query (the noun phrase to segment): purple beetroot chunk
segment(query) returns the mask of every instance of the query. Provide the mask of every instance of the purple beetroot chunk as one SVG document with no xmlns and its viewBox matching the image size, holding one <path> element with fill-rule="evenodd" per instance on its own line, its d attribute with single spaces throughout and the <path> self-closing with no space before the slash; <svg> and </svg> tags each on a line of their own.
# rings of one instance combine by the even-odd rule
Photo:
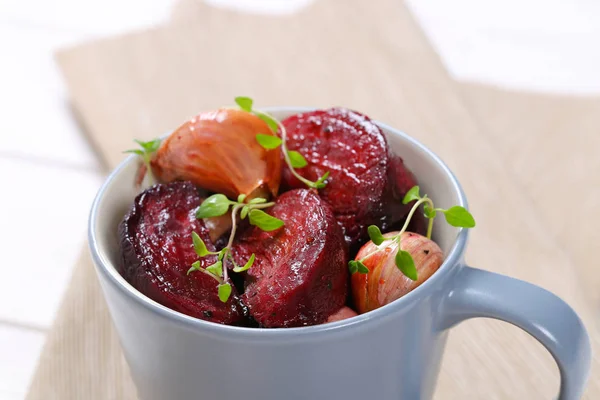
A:
<svg viewBox="0 0 600 400">
<path fill-rule="evenodd" d="M 264 327 L 294 327 L 319 324 L 325 322 L 329 316 L 337 311 L 346 303 L 348 287 L 348 272 L 346 247 L 342 232 L 329 205 L 312 190 L 299 189 L 286 192 L 278 197 L 274 206 L 266 211 L 271 215 L 284 221 L 285 226 L 273 232 L 266 232 L 256 227 L 251 227 L 244 232 L 235 243 L 233 252 L 240 263 L 248 259 L 253 252 L 257 255 L 254 265 L 247 271 L 246 288 L 242 298 L 255 322 Z"/>
<path fill-rule="evenodd" d="M 331 206 L 335 216 L 342 228 L 347 243 L 354 249 L 368 239 L 367 232 L 368 225 L 378 225 L 382 231 L 388 231 L 394 223 L 405 218 L 410 209 L 410 205 L 403 206 L 402 200 L 407 191 L 417 183 L 415 177 L 405 166 L 402 159 L 389 150 L 386 138 L 380 128 L 366 116 L 354 111 L 342 108 L 329 108 L 290 116 L 282 122 L 287 131 L 287 145 L 289 149 L 300 152 L 309 163 L 306 167 L 297 169 L 297 173 L 314 182 L 326 172 L 330 172 L 326 187 L 318 192 Z M 306 187 L 285 168 L 282 177 L 284 187 L 291 188 Z"/>
<path fill-rule="evenodd" d="M 137 196 L 133 205 L 119 226 L 122 259 L 121 274 L 129 283 L 146 296 L 167 307 L 193 317 L 222 324 L 237 325 L 244 324 L 246 319 L 244 307 L 234 287 L 231 298 L 225 304 L 219 300 L 217 289 L 218 282 L 210 276 L 198 271 L 186 274 L 192 263 L 198 259 L 192 245 L 191 232 L 195 232 L 202 238 L 210 252 L 215 250 L 203 221 L 196 219 L 195 212 L 202 200 L 197 188 L 189 182 L 174 182 L 153 186 Z M 202 268 L 216 262 L 216 256 L 208 256 L 200 260 Z"/>
</svg>

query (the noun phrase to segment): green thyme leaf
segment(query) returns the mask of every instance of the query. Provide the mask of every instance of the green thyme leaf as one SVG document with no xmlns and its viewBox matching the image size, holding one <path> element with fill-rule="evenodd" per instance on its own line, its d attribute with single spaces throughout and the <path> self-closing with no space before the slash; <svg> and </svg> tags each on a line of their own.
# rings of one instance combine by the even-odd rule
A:
<svg viewBox="0 0 600 400">
<path fill-rule="evenodd" d="M 324 175 L 323 175 L 314 183 L 314 187 L 318 189 L 322 189 L 326 187 L 326 185 L 325 180 L 329 177 L 330 173 L 328 170 Z"/>
<path fill-rule="evenodd" d="M 124 153 L 134 154 L 142 156 L 145 154 L 142 150 L 138 149 L 131 149 L 123 152 Z"/>
<path fill-rule="evenodd" d="M 226 283 L 224 283 L 218 285 L 218 296 L 220 300 L 224 303 L 227 302 L 231 294 L 232 290 L 231 285 Z"/>
<path fill-rule="evenodd" d="M 147 145 L 146 142 L 136 139 L 133 139 L 135 143 L 137 143 L 142 149 L 146 150 Z"/>
<path fill-rule="evenodd" d="M 243 206 L 245 207 L 242 207 L 240 214 L 241 219 L 245 219 L 249 211 L 250 210 L 248 206 Z"/>
<path fill-rule="evenodd" d="M 280 228 L 285 225 L 283 221 L 268 214 L 260 210 L 256 209 L 252 209 L 249 213 L 249 218 L 250 224 L 258 227 L 264 231 L 272 231 Z"/>
<path fill-rule="evenodd" d="M 220 252 L 219 250 L 218 256 L 218 260 L 221 261 L 222 261 L 226 251 L 227 251 L 227 247 L 223 248 Z"/>
<path fill-rule="evenodd" d="M 421 198 L 419 194 L 419 186 L 413 186 L 406 194 L 403 199 L 403 204 L 407 204 L 412 201 L 417 200 Z"/>
<path fill-rule="evenodd" d="M 243 203 L 246 197 L 246 195 L 244 194 L 240 194 L 237 199 L 238 204 L 239 203 Z"/>
<path fill-rule="evenodd" d="M 235 261 L 235 260 L 231 254 L 232 253 L 228 253 L 227 256 L 227 257 L 231 262 L 233 264 L 234 268 L 239 268 L 239 266 Z"/>
<path fill-rule="evenodd" d="M 249 204 L 260 204 L 265 203 L 268 201 L 264 198 L 262 198 L 258 197 L 260 198 L 255 198 L 250 201 Z"/>
<path fill-rule="evenodd" d="M 196 218 L 200 219 L 220 216 L 225 214 L 228 210 L 231 202 L 225 195 L 221 194 L 215 194 L 205 199 L 196 212 Z"/>
<path fill-rule="evenodd" d="M 350 273 L 353 274 L 357 272 L 358 270 L 358 266 L 357 261 L 352 260 L 350 261 L 349 261 L 348 265 Z"/>
<path fill-rule="evenodd" d="M 410 253 L 406 251 L 399 249 L 395 257 L 395 263 L 399 270 L 406 276 L 410 279 L 414 281 L 418 280 L 417 275 L 417 270 L 413 259 Z"/>
<path fill-rule="evenodd" d="M 194 271 L 199 271 L 201 270 L 200 263 L 199 261 L 195 261 L 195 262 L 191 264 L 191 268 L 187 271 L 187 275 Z"/>
<path fill-rule="evenodd" d="M 273 133 L 277 133 L 279 128 L 279 123 L 274 119 L 268 115 L 264 113 L 260 112 L 255 112 L 255 116 L 256 115 L 267 124 L 272 131 Z"/>
<path fill-rule="evenodd" d="M 428 203 L 426 203 L 423 205 L 423 209 L 424 215 L 428 218 L 435 218 L 437 213 L 435 209 L 431 207 Z"/>
<path fill-rule="evenodd" d="M 290 159 L 292 167 L 295 168 L 301 168 L 305 167 L 309 164 L 308 163 L 304 156 L 298 152 L 291 150 L 293 151 L 288 151 L 288 155 Z"/>
<path fill-rule="evenodd" d="M 250 257 L 249 259 L 244 266 L 241 267 L 237 266 L 234 269 L 233 267 L 233 271 L 237 273 L 245 271 L 251 268 L 255 260 L 255 254 L 253 253 Z"/>
<path fill-rule="evenodd" d="M 450 225 L 455 227 L 472 228 L 476 225 L 475 221 L 473 217 L 464 207 L 458 206 L 454 206 L 446 210 L 439 210 L 444 213 L 446 220 Z"/>
<path fill-rule="evenodd" d="M 368 228 L 368 233 L 371 240 L 374 244 L 378 246 L 385 241 L 385 239 L 380 230 L 376 225 L 370 225 Z"/>
<path fill-rule="evenodd" d="M 235 97 L 235 103 L 244 111 L 248 112 L 252 112 L 253 101 L 250 97 L 238 96 L 240 97 Z"/>
<path fill-rule="evenodd" d="M 142 149 L 132 149 L 124 151 L 124 153 L 136 154 L 143 157 L 146 162 L 149 162 L 150 157 L 153 153 L 157 151 L 161 143 L 161 139 L 156 139 L 145 142 L 135 139 L 134 140 Z"/>
<path fill-rule="evenodd" d="M 357 265 L 357 272 L 363 274 L 367 274 L 369 273 L 369 269 L 360 261 L 356 261 Z"/>
<path fill-rule="evenodd" d="M 145 142 L 135 139 L 133 140 L 143 149 L 145 153 L 152 153 L 159 149 L 161 143 L 161 139 L 156 139 Z"/>
<path fill-rule="evenodd" d="M 207 271 L 213 275 L 220 278 L 223 276 L 223 268 L 222 261 L 217 261 L 217 262 L 207 267 L 206 266 L 206 271 Z"/>
<path fill-rule="evenodd" d="M 277 136 L 261 134 L 257 134 L 256 137 L 257 142 L 264 148 L 270 150 L 270 149 L 274 149 L 278 147 L 282 144 L 282 140 L 278 137 Z"/>
<path fill-rule="evenodd" d="M 146 141 L 146 145 L 145 149 L 150 153 L 156 152 L 159 148 L 161 144 L 161 139 L 154 139 L 154 140 L 147 142 Z"/>
<path fill-rule="evenodd" d="M 196 253 L 199 257 L 203 257 L 209 254 L 210 254 L 204 242 L 203 241 L 196 232 L 192 232 L 191 237 L 192 235 L 192 240 L 194 249 Z"/>
</svg>

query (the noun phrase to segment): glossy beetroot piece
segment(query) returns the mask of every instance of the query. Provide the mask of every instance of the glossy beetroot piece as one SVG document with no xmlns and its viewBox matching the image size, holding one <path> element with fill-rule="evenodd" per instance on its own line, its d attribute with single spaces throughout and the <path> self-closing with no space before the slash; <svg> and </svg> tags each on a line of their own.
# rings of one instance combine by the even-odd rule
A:
<svg viewBox="0 0 600 400">
<path fill-rule="evenodd" d="M 289 149 L 298 151 L 308 160 L 308 166 L 297 170 L 305 178 L 315 181 L 327 171 L 331 171 L 326 188 L 320 190 L 320 195 L 332 206 L 335 216 L 342 228 L 347 243 L 353 247 L 367 238 L 367 227 L 372 224 L 378 225 L 383 231 L 388 230 L 393 223 L 402 219 L 408 212 L 411 206 L 403 206 L 401 201 L 407 191 L 416 184 L 415 176 L 406 168 L 401 159 L 390 152 L 385 138 L 380 128 L 366 116 L 353 111 L 341 108 L 324 109 L 295 115 L 287 118 L 283 122 L 288 134 L 287 144 Z M 285 187 L 292 188 L 304 187 L 302 183 L 292 175 L 285 167 L 282 177 Z"/>
<path fill-rule="evenodd" d="M 247 272 L 245 293 L 241 297 L 247 306 L 251 315 L 262 327 L 293 327 L 319 324 L 326 321 L 329 316 L 339 310 L 345 304 L 348 290 L 348 272 L 346 248 L 341 230 L 329 205 L 325 202 L 312 190 L 299 189 L 287 192 L 280 196 L 268 213 L 284 221 L 285 226 L 276 231 L 266 232 L 254 227 L 249 228 L 239 238 L 234 246 L 233 252 L 239 263 L 246 261 L 252 253 L 256 254 L 255 264 Z"/>
<path fill-rule="evenodd" d="M 195 218 L 195 211 L 202 200 L 196 187 L 188 182 L 174 182 L 167 184 L 159 184 L 143 192 L 139 195 L 119 226 L 122 257 L 121 273 L 125 279 L 146 296 L 176 311 L 205 320 L 223 324 L 243 324 L 245 320 L 245 310 L 234 291 L 227 303 L 222 303 L 217 296 L 217 281 L 201 272 L 186 274 L 192 263 L 198 259 L 194 251 L 191 239 L 191 232 L 195 231 L 204 241 L 210 251 L 216 250 L 209 237 L 208 231 L 203 222 Z M 202 266 L 205 267 L 215 262 L 215 255 L 201 259 Z"/>
<path fill-rule="evenodd" d="M 398 198 L 402 199 L 408 190 L 417 184 L 416 178 L 411 171 L 406 168 L 401 158 L 397 156 L 392 156 L 392 168 L 390 171 L 391 177 L 396 184 L 391 186 L 395 192 L 391 195 L 396 200 Z M 420 206 L 419 210 L 414 214 L 408 226 L 408 231 L 417 233 L 421 235 L 426 235 L 428 220 L 423 213 L 423 206 Z M 400 230 L 404 224 L 405 220 L 403 217 L 402 219 L 394 223 L 388 230 Z M 407 213 L 415 202 L 411 202 L 408 206 L 403 206 L 406 207 L 392 212 L 395 213 Z M 400 202 L 394 204 L 395 207 L 403 207 Z"/>
</svg>

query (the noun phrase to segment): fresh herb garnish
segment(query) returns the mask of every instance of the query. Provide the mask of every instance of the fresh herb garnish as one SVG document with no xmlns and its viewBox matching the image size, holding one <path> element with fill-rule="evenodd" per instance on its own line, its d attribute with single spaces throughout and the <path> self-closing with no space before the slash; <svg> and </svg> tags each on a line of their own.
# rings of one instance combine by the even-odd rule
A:
<svg viewBox="0 0 600 400">
<path fill-rule="evenodd" d="M 292 167 L 295 168 L 303 168 L 307 166 L 308 164 L 307 160 L 306 160 L 302 154 L 296 151 L 288 151 L 288 156 Z"/>
<path fill-rule="evenodd" d="M 196 232 L 192 232 L 191 237 L 192 235 L 192 240 L 194 249 L 196 253 L 199 257 L 203 257 L 207 255 L 212 254 L 207 248 L 204 242 L 203 241 Z"/>
<path fill-rule="evenodd" d="M 446 210 L 435 209 L 434 211 L 441 211 L 444 215 L 448 224 L 455 227 L 460 227 L 471 228 L 475 226 L 475 222 L 472 216 L 465 208 L 458 206 L 454 206 Z"/>
<path fill-rule="evenodd" d="M 236 97 L 235 101 L 241 110 L 254 114 L 266 123 L 275 135 L 259 134 L 256 135 L 257 142 L 264 148 L 269 150 L 281 147 L 285 162 L 294 176 L 310 188 L 323 189 L 326 185 L 326 180 L 329 175 L 328 171 L 316 181 L 311 181 L 305 178 L 296 171 L 307 166 L 308 162 L 303 155 L 296 151 L 288 150 L 286 142 L 287 136 L 287 132 L 283 124 L 267 113 L 253 109 L 253 100 L 248 97 Z M 281 132 L 281 137 L 277 136 L 277 132 Z"/>
<path fill-rule="evenodd" d="M 247 97 L 236 97 L 235 100 L 236 104 L 244 111 L 251 113 L 252 111 L 253 101 L 251 98 Z"/>
<path fill-rule="evenodd" d="M 187 274 L 198 270 L 210 276 L 218 282 L 218 296 L 223 303 L 229 299 L 232 290 L 228 275 L 227 260 L 233 264 L 233 271 L 237 273 L 245 271 L 251 268 L 255 260 L 254 252 L 243 266 L 238 265 L 231 254 L 231 250 L 237 227 L 237 214 L 239 210 L 241 219 L 248 217 L 251 224 L 265 231 L 272 231 L 280 228 L 285 225 L 283 221 L 266 213 L 261 210 L 273 206 L 275 202 L 268 202 L 263 198 L 255 198 L 245 203 L 246 195 L 238 195 L 237 201 L 229 200 L 224 194 L 215 194 L 205 199 L 196 212 L 196 217 L 199 219 L 222 216 L 231 209 L 232 228 L 227 245 L 218 252 L 212 252 L 207 249 L 206 245 L 196 232 L 192 232 L 192 241 L 195 252 L 200 258 L 211 255 L 217 255 L 217 261 L 206 268 L 202 268 L 199 260 L 193 263 Z"/>
<path fill-rule="evenodd" d="M 228 210 L 230 206 L 235 203 L 229 200 L 225 195 L 221 194 L 215 194 L 205 199 L 196 212 L 196 218 L 201 219 L 220 216 L 225 214 Z"/>
<path fill-rule="evenodd" d="M 266 149 L 271 150 L 269 149 L 274 149 L 278 147 L 282 144 L 282 140 L 279 137 L 270 135 L 262 134 L 256 134 L 256 139 L 261 146 Z"/>
<path fill-rule="evenodd" d="M 369 236 L 375 245 L 379 246 L 379 245 L 385 241 L 385 239 L 380 230 L 377 226 L 373 225 L 372 225 L 368 227 L 368 232 Z"/>
<path fill-rule="evenodd" d="M 232 290 L 231 285 L 227 283 L 223 283 L 218 285 L 218 296 L 220 300 L 224 303 L 227 302 L 231 294 Z"/>
<path fill-rule="evenodd" d="M 283 221 L 271 216 L 263 211 L 256 209 L 250 209 L 248 215 L 250 224 L 256 226 L 265 231 L 272 231 L 280 228 L 284 225 Z"/>
<path fill-rule="evenodd" d="M 384 237 L 379 228 L 374 225 L 368 226 L 368 233 L 371 240 L 379 249 L 367 255 L 360 260 L 353 260 L 349 262 L 349 269 L 352 274 L 357 273 L 369 273 L 368 269 L 363 263 L 366 259 L 390 246 L 394 243 L 398 243 L 398 250 L 395 256 L 395 263 L 397 267 L 405 276 L 414 281 L 418 279 L 416 266 L 410 253 L 401 249 L 401 236 L 406 230 L 414 214 L 422 203 L 424 216 L 429 219 L 426 237 L 431 240 L 433 221 L 438 212 L 443 213 L 447 221 L 450 225 L 455 227 L 472 228 L 476 225 L 474 218 L 464 207 L 458 206 L 454 206 L 447 209 L 435 208 L 433 202 L 427 195 L 421 196 L 419 186 L 414 186 L 407 192 L 402 201 L 405 205 L 415 200 L 415 202 L 408 215 L 402 228 L 399 233 L 390 237 Z"/>
<path fill-rule="evenodd" d="M 353 274 L 357 272 L 364 274 L 365 274 L 369 272 L 368 268 L 364 265 L 362 261 L 358 260 L 351 260 L 349 263 L 349 268 L 351 273 Z"/>
<path fill-rule="evenodd" d="M 253 264 L 255 260 L 255 254 L 253 253 L 248 260 L 244 266 L 235 266 L 233 269 L 234 272 L 238 273 L 243 272 L 249 269 Z"/>
<path fill-rule="evenodd" d="M 416 266 L 412 257 L 410 253 L 403 250 L 399 249 L 395 257 L 395 263 L 398 269 L 406 276 L 410 279 L 414 281 L 418 279 Z"/>
<path fill-rule="evenodd" d="M 150 163 L 153 155 L 159 148 L 161 143 L 161 139 L 156 139 L 145 142 L 135 139 L 133 140 L 141 147 L 138 149 L 131 149 L 124 151 L 124 153 L 135 154 L 141 157 L 146 169 L 146 173 L 148 174 L 148 180 L 151 185 L 154 183 L 154 178 L 152 172 Z"/>
</svg>

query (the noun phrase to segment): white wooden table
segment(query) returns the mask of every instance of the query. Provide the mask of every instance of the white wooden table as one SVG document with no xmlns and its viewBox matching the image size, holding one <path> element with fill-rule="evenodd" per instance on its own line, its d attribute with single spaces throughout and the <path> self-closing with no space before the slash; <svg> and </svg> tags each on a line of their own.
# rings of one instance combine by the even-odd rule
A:
<svg viewBox="0 0 600 400">
<path fill-rule="evenodd" d="M 102 179 L 99 163 L 69 110 L 68 97 L 52 56 L 56 49 L 95 38 L 108 36 L 158 24 L 167 19 L 174 0 L 0 0 L 0 138 L 0 175 L 3 185 L 0 191 L 0 228 L 2 289 L 0 293 L 0 400 L 23 399 L 47 331 L 51 324 L 84 240 L 89 206 Z M 517 88 L 584 94 L 600 94 L 600 2 L 593 0 L 454 0 L 409 0 L 410 6 L 452 74 L 459 79 L 480 81 Z M 302 6 L 311 0 L 210 0 L 209 3 L 263 11 L 286 12 Z"/>
</svg>

